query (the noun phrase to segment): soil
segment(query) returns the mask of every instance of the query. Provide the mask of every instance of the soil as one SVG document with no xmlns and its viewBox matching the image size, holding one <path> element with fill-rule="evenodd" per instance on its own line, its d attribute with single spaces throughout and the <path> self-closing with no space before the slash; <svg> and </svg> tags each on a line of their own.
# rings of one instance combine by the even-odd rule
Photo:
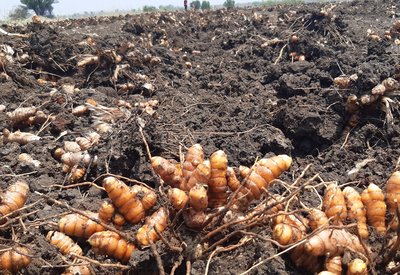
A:
<svg viewBox="0 0 400 275">
<path fill-rule="evenodd" d="M 29 37 L 0 36 L 0 44 L 10 46 L 14 51 L 9 62 L 2 62 L 4 74 L 0 75 L 0 104 L 5 105 L 5 111 L 0 112 L 0 129 L 19 130 L 38 134 L 42 140 L 24 145 L 13 143 L 2 144 L 0 150 L 0 188 L 4 190 L 18 179 L 25 179 L 30 187 L 27 206 L 39 200 L 39 192 L 78 209 L 96 211 L 106 196 L 105 192 L 88 185 L 71 188 L 62 188 L 53 186 L 66 184 L 66 174 L 62 172 L 62 164 L 53 157 L 54 150 L 66 142 L 93 131 L 93 113 L 77 117 L 71 113 L 72 108 L 84 104 L 89 97 L 106 107 L 116 107 L 119 99 L 132 104 L 128 115 L 114 121 L 111 133 L 102 135 L 98 146 L 91 149 L 90 154 L 98 156 L 98 165 L 92 166 L 82 181 L 93 181 L 99 185 L 106 172 L 143 182 L 155 188 L 159 181 L 152 171 L 140 129 L 143 133 L 152 155 L 179 160 L 180 152 L 195 143 L 201 143 L 207 156 L 221 148 L 229 156 L 229 166 L 252 165 L 257 158 L 288 153 L 293 159 L 292 167 L 279 178 L 284 182 L 293 182 L 310 163 L 312 167 L 304 174 L 303 182 L 318 173 L 322 180 L 354 185 L 360 192 L 370 182 L 382 186 L 395 168 L 400 154 L 400 124 L 395 95 L 393 107 L 393 123 L 386 123 L 386 113 L 379 102 L 361 110 L 360 118 L 354 127 L 349 126 L 350 115 L 345 110 L 347 98 L 351 93 L 359 97 L 370 92 L 372 88 L 388 77 L 399 79 L 399 45 L 383 36 L 399 16 L 394 1 L 352 1 L 332 4 L 282 5 L 263 8 L 247 8 L 198 12 L 152 13 L 29 24 L 25 26 L 3 25 L 2 29 L 12 33 L 25 34 Z M 60 215 L 68 210 L 44 199 L 23 213 L 34 212 L 19 222 L 0 228 L 0 235 L 6 248 L 15 244 L 11 239 L 32 249 L 33 261 L 21 274 L 60 274 L 71 260 L 64 257 L 45 239 L 47 232 L 54 229 Z M 241 274 L 260 261 L 278 253 L 279 249 L 269 242 L 254 239 L 233 251 L 217 253 L 210 262 L 208 274 Z M 186 260 L 191 262 L 191 274 L 204 274 L 210 253 L 196 259 L 172 251 L 162 242 L 157 242 L 157 247 L 167 273 L 180 258 L 184 259 L 177 270 L 177 274 L 186 274 Z M 12 126 L 6 113 L 20 107 L 34 106 L 57 117 L 48 125 Z M 152 251 L 147 248 L 134 252 L 129 263 L 128 274 L 158 274 L 158 269 Z M 276 257 L 255 269 L 249 274 L 308 274 L 293 265 L 287 255 Z M 201 234 L 178 224 L 176 228 L 167 230 L 165 237 L 177 246 L 183 240 L 189 252 L 200 247 L 195 244 Z M 333 78 L 343 75 L 357 74 L 358 78 L 348 89 L 341 89 L 333 83 Z M 113 259 L 95 255 L 86 240 L 78 240 L 87 257 L 106 263 L 117 263 Z M 319 206 L 319 198 L 315 192 L 303 191 L 300 198 L 307 207 Z M 19 153 L 28 153 L 42 164 L 38 167 L 17 161 Z M 86 55 L 100 56 L 99 63 L 80 67 L 76 65 Z M 252 228 L 253 232 L 267 238 L 272 237 L 269 224 Z M 154 112 L 147 112 L 136 104 L 158 99 Z M 119 270 L 92 264 L 97 274 L 114 274 Z M 115 79 L 113 75 L 118 63 L 113 52 L 123 59 L 118 65 L 130 65 Z M 364 159 L 372 159 L 355 174 L 347 173 Z M 368 28 L 383 38 L 375 42 L 367 37 Z M 378 249 L 385 240 L 370 237 L 369 243 Z M 304 55 L 305 61 L 292 61 L 291 52 Z M 134 233 L 140 225 L 123 227 L 125 232 Z M 262 44 L 275 38 L 281 41 L 268 47 Z M 278 184 L 270 191 L 280 193 L 286 190 Z M 232 238 L 222 246 L 236 244 L 241 238 Z M 329 15 L 321 16 L 321 8 L 332 8 Z M 288 40 L 294 33 L 300 39 L 295 43 Z M 121 85 L 131 82 L 132 86 L 127 92 Z M 377 265 L 377 273 L 385 273 L 385 267 Z M 68 91 L 66 84 L 74 85 L 75 91 Z M 322 195 L 323 185 L 316 189 Z M 219 239 L 210 239 L 208 246 Z M 169 206 L 161 200 L 159 204 Z"/>
</svg>

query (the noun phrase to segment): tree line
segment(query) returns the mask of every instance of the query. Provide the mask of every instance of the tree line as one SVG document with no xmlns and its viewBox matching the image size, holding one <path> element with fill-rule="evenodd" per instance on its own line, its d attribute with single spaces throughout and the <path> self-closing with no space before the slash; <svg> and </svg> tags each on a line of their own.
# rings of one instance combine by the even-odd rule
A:
<svg viewBox="0 0 400 275">
<path fill-rule="evenodd" d="M 54 17 L 53 12 L 53 5 L 59 1 L 56 0 L 20 0 L 20 5 L 16 8 L 9 14 L 9 18 L 13 20 L 22 19 L 28 18 L 30 14 L 30 10 L 34 11 L 34 13 L 41 16 L 50 17 Z M 210 2 L 205 0 L 201 1 L 199 0 L 195 0 L 190 3 L 191 7 L 196 10 L 207 10 L 211 8 Z M 235 6 L 235 0 L 225 0 L 223 6 L 229 9 Z M 157 10 L 157 7 L 147 5 L 143 7 L 143 12 L 149 12 Z M 171 5 L 166 6 L 160 6 L 158 10 L 171 10 Z"/>
</svg>

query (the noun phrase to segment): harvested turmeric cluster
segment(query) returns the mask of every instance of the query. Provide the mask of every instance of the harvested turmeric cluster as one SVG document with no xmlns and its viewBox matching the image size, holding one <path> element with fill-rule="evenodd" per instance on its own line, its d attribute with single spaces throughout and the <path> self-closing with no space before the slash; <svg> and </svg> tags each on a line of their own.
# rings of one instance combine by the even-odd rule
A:
<svg viewBox="0 0 400 275">
<path fill-rule="evenodd" d="M 101 105 L 94 101 L 86 101 L 86 105 L 91 112 L 93 117 L 93 121 L 92 128 L 94 128 L 97 133 L 103 134 L 111 132 L 113 131 L 112 125 L 121 119 L 125 119 L 129 117 L 131 113 L 126 106 L 110 107 L 105 106 Z"/>
<path fill-rule="evenodd" d="M 83 178 L 86 172 L 86 168 L 90 165 L 95 165 L 97 161 L 97 156 L 93 156 L 86 151 L 98 144 L 100 137 L 99 133 L 92 132 L 83 137 L 78 137 L 73 141 L 65 141 L 63 147 L 57 148 L 54 152 L 54 157 L 59 160 L 63 163 L 63 172 L 68 174 L 68 181 L 72 183 L 76 182 Z"/>
<path fill-rule="evenodd" d="M 42 111 L 38 110 L 36 107 L 32 106 L 33 107 L 20 107 L 11 112 L 6 112 L 10 122 L 11 127 L 16 128 L 30 126 L 37 124 L 43 124 L 46 122 L 51 121 L 55 119 L 55 117 L 51 115 L 47 115 Z M 5 128 L 2 133 L 3 133 L 3 142 L 6 143 L 16 142 L 22 145 L 28 144 L 28 143 L 40 140 L 40 137 L 34 134 L 27 132 L 23 132 L 19 130 L 12 132 Z"/>
<path fill-rule="evenodd" d="M 371 93 L 365 94 L 358 98 L 355 94 L 351 94 L 348 96 L 345 108 L 347 113 L 350 115 L 349 122 L 349 126 L 354 127 L 358 123 L 360 116 L 361 111 L 365 108 L 372 106 L 374 106 L 378 103 L 382 103 L 382 109 L 386 114 L 386 119 L 387 123 L 392 123 L 393 119 L 391 111 L 391 105 L 393 101 L 390 97 L 392 96 L 393 92 L 399 89 L 400 85 L 398 81 L 393 78 L 386 78 L 379 84 L 372 88 Z M 350 87 L 351 83 L 357 79 L 356 75 L 354 75 L 349 77 L 345 76 L 341 76 L 334 79 L 334 83 L 341 88 L 345 89 Z"/>
<path fill-rule="evenodd" d="M 346 187 L 342 190 L 335 184 L 331 184 L 326 187 L 323 202 L 323 211 L 316 209 L 309 209 L 309 215 L 306 219 L 300 215 L 280 215 L 275 218 L 274 229 L 274 239 L 283 245 L 293 244 L 301 240 L 307 240 L 290 252 L 293 260 L 297 266 L 302 267 L 312 272 L 317 272 L 321 270 L 322 261 L 317 260 L 321 257 L 325 258 L 324 270 L 340 275 L 342 271 L 342 257 L 346 251 L 365 256 L 371 255 L 368 245 L 363 245 L 362 242 L 367 242 L 370 232 L 367 224 L 378 234 L 392 240 L 387 243 L 388 250 L 393 248 L 393 242 L 397 239 L 388 237 L 398 230 L 397 210 L 399 206 L 400 196 L 400 171 L 395 171 L 386 182 L 386 200 L 385 193 L 378 186 L 372 183 L 360 194 L 353 187 Z M 367 274 L 367 263 L 360 259 L 355 259 L 347 265 L 347 274 Z M 357 230 L 356 234 L 342 226 L 353 222 L 357 224 Z M 329 229 L 330 225 L 337 226 Z M 386 218 L 388 212 L 389 219 Z M 302 251 L 297 253 L 298 249 Z"/>
<path fill-rule="evenodd" d="M 358 235 L 362 238 L 368 238 L 368 230 L 366 225 L 368 208 L 366 208 L 359 193 L 353 187 L 346 187 L 343 191 L 334 183 L 327 186 L 324 197 L 323 204 L 323 211 L 316 209 L 310 209 L 308 218 L 296 214 L 287 215 L 283 214 L 274 219 L 274 239 L 283 245 L 289 245 L 304 239 L 308 239 L 294 248 L 291 252 L 291 258 L 297 266 L 301 267 L 311 272 L 318 272 L 323 269 L 334 274 L 342 274 L 342 257 L 347 249 L 360 254 L 367 255 L 368 251 L 363 247 L 358 236 L 344 229 L 329 228 L 330 223 L 339 226 L 354 220 L 357 224 Z M 309 238 L 308 235 L 313 232 L 317 232 Z M 321 257 L 324 257 L 324 261 L 321 261 Z M 356 273 L 347 273 L 350 274 L 358 274 Z"/>
<path fill-rule="evenodd" d="M 151 163 L 154 170 L 166 184 L 172 187 L 169 191 L 169 197 L 172 205 L 178 210 L 183 210 L 184 219 L 187 226 L 193 228 L 202 228 L 203 224 L 207 217 L 205 211 L 209 208 L 218 208 L 226 205 L 229 196 L 234 194 L 236 190 L 235 205 L 236 208 L 246 208 L 252 200 L 260 198 L 264 188 L 268 190 L 269 184 L 291 165 L 291 158 L 286 155 L 281 155 L 266 159 L 259 160 L 251 169 L 242 167 L 240 175 L 237 175 L 232 167 L 228 167 L 228 159 L 226 154 L 221 150 L 214 152 L 209 159 L 205 159 L 204 151 L 200 144 L 195 144 L 189 148 L 182 165 L 158 156 L 152 158 Z M 242 178 L 241 182 L 238 177 Z"/>
<path fill-rule="evenodd" d="M 142 221 L 157 202 L 157 197 L 154 191 L 144 186 L 136 185 L 130 187 L 120 180 L 114 177 L 108 177 L 103 180 L 103 185 L 112 203 L 105 201 L 101 206 L 98 213 L 87 211 L 84 212 L 85 215 L 76 213 L 66 215 L 61 218 L 58 223 L 60 232 L 54 232 L 50 231 L 48 234 L 48 240 L 59 249 L 61 253 L 66 254 L 74 253 L 78 255 L 82 254 L 80 249 L 68 236 L 88 239 L 93 248 L 96 253 L 105 254 L 115 258 L 123 262 L 127 262 L 131 254 L 135 249 L 135 245 L 114 232 L 110 231 L 106 231 L 106 225 L 113 224 L 116 228 L 120 228 L 127 222 L 136 224 Z M 136 232 L 136 242 L 142 246 L 146 246 L 158 240 L 160 235 L 167 227 L 169 218 L 168 211 L 162 207 L 146 218 L 145 224 Z"/>
<path fill-rule="evenodd" d="M 37 124 L 42 124 L 46 122 L 47 121 L 52 121 L 56 118 L 52 115 L 47 115 L 42 111 L 38 110 L 36 107 L 32 106 L 33 107 L 20 107 L 11 112 L 7 112 L 7 115 L 13 127 L 24 126 L 29 126 Z"/>
</svg>

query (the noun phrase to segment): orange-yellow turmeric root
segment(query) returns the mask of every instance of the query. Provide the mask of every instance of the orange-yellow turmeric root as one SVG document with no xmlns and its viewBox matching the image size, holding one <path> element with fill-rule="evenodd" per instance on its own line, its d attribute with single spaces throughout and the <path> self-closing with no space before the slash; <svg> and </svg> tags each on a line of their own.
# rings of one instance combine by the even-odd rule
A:
<svg viewBox="0 0 400 275">
<path fill-rule="evenodd" d="M 81 265 L 83 266 L 79 265 L 81 266 L 71 266 L 66 269 L 62 274 L 63 275 L 90 275 L 92 274 L 88 266 L 84 265 L 86 266 Z"/>
<path fill-rule="evenodd" d="M 314 208 L 310 209 L 308 217 L 310 229 L 315 230 L 323 226 L 325 226 L 329 224 L 329 222 L 328 218 L 324 212 L 318 209 Z"/>
<path fill-rule="evenodd" d="M 157 201 L 157 197 L 156 193 L 152 190 L 144 186 L 139 185 L 135 185 L 131 187 L 131 189 L 132 193 L 139 197 L 144 209 L 144 210 L 148 210 L 153 207 L 156 203 Z"/>
<path fill-rule="evenodd" d="M 292 225 L 283 223 L 279 223 L 274 226 L 273 233 L 273 239 L 277 241 L 282 245 L 286 245 L 291 244 L 299 240 L 304 236 L 304 232 Z"/>
<path fill-rule="evenodd" d="M 207 190 L 202 185 L 196 184 L 195 186 L 190 189 L 189 194 L 190 206 L 197 211 L 203 211 L 207 209 L 208 203 Z"/>
<path fill-rule="evenodd" d="M 289 245 L 294 243 L 306 236 L 306 228 L 304 224 L 297 218 L 293 215 L 279 215 L 275 220 L 276 225 L 274 226 L 273 233 L 273 239 L 277 241 L 282 245 Z M 313 273 L 319 270 L 320 266 L 318 257 L 311 256 L 305 252 L 304 244 L 300 244 L 293 249 L 290 253 L 290 257 L 297 267 L 301 267 Z"/>
<path fill-rule="evenodd" d="M 90 237 L 88 241 L 92 247 L 95 253 L 108 255 L 117 259 L 124 263 L 128 262 L 132 253 L 135 249 L 135 246 L 119 236 L 117 233 L 110 231 L 101 231 L 103 232 L 98 232 L 94 234 Z"/>
<path fill-rule="evenodd" d="M 182 186 L 183 182 L 182 170 L 179 165 L 174 164 L 172 163 L 168 160 L 158 156 L 156 156 L 151 158 L 151 164 L 154 170 L 161 178 L 167 185 L 178 188 Z"/>
<path fill-rule="evenodd" d="M 199 144 L 193 144 L 188 150 L 185 156 L 185 159 L 183 163 L 182 170 L 183 178 L 185 182 L 189 182 L 188 181 L 191 176 L 191 175 L 198 165 L 204 161 L 204 152 L 202 146 Z M 180 189 L 187 191 L 194 186 L 186 186 Z"/>
<path fill-rule="evenodd" d="M 359 234 L 362 238 L 367 239 L 369 234 L 366 222 L 366 211 L 360 195 L 354 188 L 348 186 L 343 190 L 343 194 L 345 198 L 346 203 L 348 212 L 348 218 L 357 221 L 357 226 Z"/>
<path fill-rule="evenodd" d="M 325 263 L 325 269 L 328 271 L 334 273 L 332 274 L 341 275 L 342 273 L 342 257 L 340 256 L 333 256 L 335 257 L 330 257 L 326 258 Z"/>
<path fill-rule="evenodd" d="M 242 173 L 245 177 L 244 182 L 245 188 L 250 191 L 248 194 L 248 198 L 249 202 L 254 199 L 259 199 L 264 189 L 268 189 L 272 181 L 281 175 L 281 173 L 287 170 L 290 166 L 292 162 L 292 158 L 286 155 L 279 155 L 273 157 L 259 160 L 250 170 L 242 168 Z"/>
<path fill-rule="evenodd" d="M 348 264 L 348 266 L 347 275 L 366 275 L 368 274 L 368 270 L 366 262 L 358 258 L 357 258 L 353 260 Z"/>
<path fill-rule="evenodd" d="M 400 172 L 396 171 L 391 175 L 387 181 L 386 186 L 386 201 L 388 206 L 388 210 L 392 217 L 393 217 L 391 221 L 390 220 L 390 225 L 393 230 L 396 230 L 398 225 L 397 215 L 396 214 L 396 210 L 398 206 L 397 204 L 400 203 Z"/>
<path fill-rule="evenodd" d="M 23 207 L 26 201 L 29 190 L 29 186 L 24 180 L 20 180 L 15 183 L 11 185 L 7 188 L 6 192 L 0 194 L 0 224 L 5 221 L 1 218 L 4 216 Z"/>
<path fill-rule="evenodd" d="M 335 256 L 341 256 L 348 247 L 355 251 L 365 254 L 364 248 L 362 246 L 357 236 L 354 235 L 343 229 L 325 229 L 308 239 L 308 240 L 305 244 L 305 249 L 308 254 L 315 256 L 319 256 L 328 255 L 332 257 Z"/>
<path fill-rule="evenodd" d="M 158 234 L 163 232 L 167 226 L 168 222 L 168 214 L 167 210 L 163 207 L 162 207 L 154 213 L 149 217 L 146 220 L 145 225 L 141 227 L 138 231 L 136 235 L 136 239 L 141 245 L 145 246 L 151 244 L 150 240 L 153 242 L 157 241 L 160 238 Z"/>
<path fill-rule="evenodd" d="M 386 234 L 385 217 L 386 213 L 386 204 L 384 200 L 384 195 L 381 189 L 375 184 L 371 183 L 368 188 L 363 191 L 361 197 L 364 204 L 366 208 L 367 220 L 370 225 L 376 228 L 377 232 L 381 235 Z"/>
<path fill-rule="evenodd" d="M 58 248 L 62 254 L 67 255 L 71 253 L 74 253 L 78 255 L 82 255 L 82 250 L 80 246 L 74 242 L 71 238 L 64 234 L 60 232 L 54 231 L 49 231 L 46 237 L 46 238 L 50 243 Z"/>
<path fill-rule="evenodd" d="M 228 163 L 227 155 L 222 150 L 218 150 L 211 155 L 210 160 L 211 169 L 210 178 L 208 182 L 209 189 L 208 192 L 208 203 L 209 207 L 214 208 L 222 206 L 226 204 L 227 200 L 227 180 L 226 178 Z"/>
<path fill-rule="evenodd" d="M 104 231 L 105 229 L 103 226 L 88 218 L 78 214 L 74 213 L 63 216 L 58 222 L 59 230 L 69 236 L 88 238 L 93 234 L 97 232 Z M 95 213 L 87 211 L 86 213 L 90 216 L 96 219 L 99 219 L 98 213 Z"/>
<path fill-rule="evenodd" d="M 170 188 L 168 192 L 168 196 L 171 203 L 175 209 L 180 210 L 186 207 L 187 204 L 189 200 L 189 198 L 187 194 L 185 192 L 178 188 Z"/>
<path fill-rule="evenodd" d="M 108 177 L 103 180 L 103 186 L 108 194 L 109 197 L 118 210 L 125 218 L 129 222 L 135 224 L 141 221 L 145 216 L 145 210 L 143 205 L 136 193 L 131 191 L 131 189 L 123 182 L 114 177 Z"/>
<path fill-rule="evenodd" d="M 106 202 L 103 202 L 99 210 L 98 215 L 99 219 L 103 222 L 105 223 L 109 223 L 112 219 L 116 211 L 114 206 L 108 202 L 104 201 Z"/>
<path fill-rule="evenodd" d="M 188 190 L 189 190 L 197 184 L 203 185 L 207 185 L 210 177 L 211 171 L 210 162 L 209 160 L 205 160 L 196 167 L 196 168 L 191 174 L 190 178 L 189 178 L 187 184 L 186 182 L 185 188 L 180 188 L 183 190 L 187 189 Z"/>
<path fill-rule="evenodd" d="M 29 265 L 32 259 L 28 256 L 30 252 L 27 248 L 23 247 L 17 247 L 5 252 L 0 255 L 0 270 L 6 270 L 15 273 Z"/>
<path fill-rule="evenodd" d="M 339 187 L 334 182 L 326 187 L 323 203 L 324 210 L 328 218 L 332 218 L 333 224 L 343 224 L 347 217 L 347 212 L 345 200 L 343 193 Z"/>
<path fill-rule="evenodd" d="M 119 213 L 115 213 L 112 220 L 113 224 L 118 228 L 122 227 L 126 222 L 125 218 L 124 217 L 124 216 Z"/>
</svg>

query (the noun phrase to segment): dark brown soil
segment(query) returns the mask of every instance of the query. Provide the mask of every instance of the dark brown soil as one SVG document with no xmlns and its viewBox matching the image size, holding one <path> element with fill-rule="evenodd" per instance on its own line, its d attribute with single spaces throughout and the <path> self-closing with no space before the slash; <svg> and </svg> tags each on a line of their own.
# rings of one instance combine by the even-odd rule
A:
<svg viewBox="0 0 400 275">
<path fill-rule="evenodd" d="M 395 167 L 400 153 L 400 134 L 398 109 L 393 110 L 394 124 L 385 124 L 385 113 L 379 105 L 363 110 L 358 124 L 349 131 L 345 103 L 349 94 L 363 95 L 387 77 L 398 77 L 400 50 L 393 40 L 370 41 L 367 37 L 367 28 L 383 36 L 398 16 L 393 1 L 353 1 L 336 5 L 332 10 L 333 17 L 320 17 L 322 5 L 280 6 L 252 9 L 219 10 L 201 13 L 160 13 L 101 18 L 93 18 L 29 25 L 25 27 L 2 26 L 7 32 L 29 34 L 29 38 L 0 36 L 0 43 L 14 48 L 13 63 L 4 64 L 4 72 L 10 77 L 0 76 L 0 104 L 6 105 L 6 110 L 0 113 L 0 129 L 18 130 L 10 126 L 6 113 L 20 106 L 36 106 L 46 113 L 56 115 L 56 120 L 40 132 L 41 140 L 27 145 L 12 143 L 0 145 L 0 188 L 4 189 L 18 178 L 25 178 L 30 184 L 29 205 L 41 198 L 34 191 L 40 192 L 76 208 L 96 211 L 107 194 L 95 188 L 86 186 L 68 189 L 52 187 L 65 181 L 62 165 L 51 155 L 55 148 L 62 146 L 63 141 L 71 140 L 92 130 L 93 116 L 75 117 L 70 111 L 91 97 L 99 104 L 115 108 L 118 98 L 133 104 L 156 98 L 159 102 L 155 115 L 150 115 L 137 107 L 130 108 L 130 116 L 115 123 L 111 134 L 103 135 L 99 145 L 91 151 L 99 160 L 86 176 L 86 181 L 92 181 L 107 172 L 138 180 L 153 186 L 157 183 L 150 166 L 144 143 L 139 131 L 138 118 L 145 123 L 144 134 L 152 155 L 179 160 L 180 145 L 184 149 L 196 142 L 204 146 L 207 156 L 219 148 L 227 153 L 230 166 L 252 165 L 257 158 L 284 153 L 293 156 L 293 167 L 280 178 L 291 183 L 309 164 L 313 165 L 303 178 L 309 178 L 318 172 L 323 181 L 351 182 L 361 190 L 371 181 L 382 186 Z M 45 240 L 46 233 L 55 227 L 47 220 L 39 225 L 38 220 L 67 211 L 49 202 L 41 202 L 28 211 L 40 210 L 24 219 L 24 227 L 17 223 L 12 224 L 15 240 L 33 249 L 34 260 L 21 274 L 61 274 L 66 263 L 59 252 Z M 280 250 L 270 243 L 256 239 L 230 252 L 223 252 L 212 258 L 208 274 L 240 274 L 261 260 L 276 254 Z M 130 274 L 158 274 L 158 268 L 149 248 L 134 253 L 130 261 Z M 299 274 L 287 256 L 279 256 L 255 269 L 251 274 Z M 204 274 L 209 254 L 196 260 L 185 258 L 176 272 L 186 274 L 185 260 L 191 260 L 191 274 Z M 180 254 L 171 252 L 161 241 L 156 245 L 168 273 Z M 199 234 L 182 226 L 175 231 L 188 247 L 187 252 L 194 248 Z M 333 79 L 343 73 L 347 75 L 358 74 L 358 80 L 347 90 L 342 90 L 333 84 Z M 114 51 L 122 57 L 122 63 L 131 65 L 115 80 L 111 79 L 116 65 L 109 50 Z M 100 55 L 100 64 L 77 68 L 77 62 L 86 54 Z M 18 162 L 17 155 L 27 152 L 42 163 L 38 168 Z M 85 256 L 111 264 L 114 260 L 94 255 L 86 241 L 80 240 Z M 307 206 L 318 206 L 319 200 L 315 193 L 307 191 L 300 196 Z M 367 158 L 375 159 L 361 169 L 355 177 L 349 177 L 348 172 L 359 162 Z M 252 230 L 267 238 L 271 236 L 271 229 L 266 225 Z M 115 274 L 116 270 L 93 265 L 98 274 Z M 80 89 L 72 95 L 61 88 L 67 82 Z M 0 229 L 1 238 L 11 239 L 12 232 L 10 226 Z M 305 61 L 293 62 L 289 52 L 297 52 L 305 56 Z M 262 48 L 262 43 L 275 38 L 284 42 Z M 146 61 L 147 53 L 160 58 L 159 65 Z M 19 128 L 34 133 L 40 131 L 41 125 Z M 287 42 L 293 32 L 300 38 L 297 44 Z M 128 82 L 134 83 L 127 93 L 118 87 Z M 167 230 L 166 238 L 178 244 L 171 230 Z M 78 44 L 89 37 L 93 38 L 95 45 Z M 18 62 L 18 56 L 29 54 L 28 62 Z M 126 226 L 125 231 L 133 234 L 138 227 Z M 137 73 L 148 76 L 146 82 L 137 78 Z M 241 238 L 233 238 L 223 246 L 236 243 Z M 49 80 L 46 84 L 38 84 L 38 78 Z M 144 88 L 144 83 L 151 83 L 155 89 Z M 377 266 L 378 272 L 385 273 L 384 268 Z M 7 246 L 12 246 L 12 242 L 1 241 Z M 166 39 L 170 45 L 159 44 Z M 379 247 L 380 239 L 373 242 Z M 189 69 L 184 62 L 191 62 Z M 282 192 L 277 186 L 273 191 Z M 322 194 L 323 186 L 317 190 Z M 51 222 L 59 221 L 57 216 Z"/>
</svg>

